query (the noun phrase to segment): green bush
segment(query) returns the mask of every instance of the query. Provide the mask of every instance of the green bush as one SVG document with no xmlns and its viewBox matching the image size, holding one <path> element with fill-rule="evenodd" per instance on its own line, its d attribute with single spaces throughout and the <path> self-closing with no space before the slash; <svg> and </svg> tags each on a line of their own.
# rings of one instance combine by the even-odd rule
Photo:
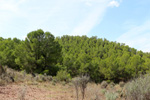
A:
<svg viewBox="0 0 150 100">
<path fill-rule="evenodd" d="M 56 78 L 58 81 L 62 81 L 69 82 L 71 78 L 70 74 L 65 71 L 61 70 L 57 72 Z"/>
</svg>

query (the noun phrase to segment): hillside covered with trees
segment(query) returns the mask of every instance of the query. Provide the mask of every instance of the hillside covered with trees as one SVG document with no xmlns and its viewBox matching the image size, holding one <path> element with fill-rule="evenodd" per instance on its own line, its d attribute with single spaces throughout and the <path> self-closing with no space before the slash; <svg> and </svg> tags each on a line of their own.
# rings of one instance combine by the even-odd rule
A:
<svg viewBox="0 0 150 100">
<path fill-rule="evenodd" d="M 12 38 L 5 39 L 0 36 L 0 64 L 9 66 L 11 68 L 18 70 L 24 70 L 29 73 L 36 73 L 43 74 L 45 73 L 49 75 L 55 76 L 59 73 L 65 73 L 66 76 L 73 77 L 83 74 L 89 75 L 92 81 L 99 82 L 105 80 L 117 82 L 122 81 L 126 81 L 141 74 L 150 73 L 150 53 L 144 53 L 128 46 L 122 43 L 113 42 L 106 40 L 108 39 L 103 39 L 95 37 L 79 36 L 70 36 L 66 35 L 61 37 L 55 37 L 49 32 L 45 32 L 40 29 L 39 30 L 30 32 L 25 40 L 20 40 L 16 38 L 10 39 Z"/>
</svg>

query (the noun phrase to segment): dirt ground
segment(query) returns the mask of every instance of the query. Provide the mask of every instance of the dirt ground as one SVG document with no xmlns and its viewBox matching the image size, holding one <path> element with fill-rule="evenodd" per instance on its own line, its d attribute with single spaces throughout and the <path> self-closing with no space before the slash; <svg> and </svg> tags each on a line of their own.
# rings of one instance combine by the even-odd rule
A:
<svg viewBox="0 0 150 100">
<path fill-rule="evenodd" d="M 64 86 L 60 84 L 57 84 L 53 85 L 50 83 L 38 83 L 30 84 L 18 83 L 16 84 L 11 84 L 4 86 L 0 86 L 0 100 L 22 100 L 21 97 L 25 96 L 25 100 L 75 100 L 74 94 L 73 87 L 72 87 L 68 85 Z"/>
<path fill-rule="evenodd" d="M 31 83 L 27 82 L 29 83 L 18 83 L 8 84 L 4 86 L 0 86 L 0 100 L 76 100 L 76 92 L 73 85 L 69 84 L 65 84 L 61 83 L 54 84 L 49 82 L 50 83 L 44 82 L 46 83 L 29 82 Z M 99 99 L 94 99 L 95 98 L 100 97 L 100 99 L 100 100 L 105 100 L 106 99 L 104 95 L 99 91 L 102 91 L 99 85 L 93 84 L 89 84 L 87 87 L 86 91 L 85 98 L 84 100 L 99 100 Z M 82 97 L 80 91 L 79 93 L 79 100 L 83 100 L 80 98 Z"/>
</svg>

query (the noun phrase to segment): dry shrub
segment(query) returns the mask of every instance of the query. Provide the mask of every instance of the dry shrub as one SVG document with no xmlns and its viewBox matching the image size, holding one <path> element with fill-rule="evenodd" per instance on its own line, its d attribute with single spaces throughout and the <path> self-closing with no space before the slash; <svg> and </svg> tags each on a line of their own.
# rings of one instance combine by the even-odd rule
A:
<svg viewBox="0 0 150 100">
<path fill-rule="evenodd" d="M 122 82 L 119 82 L 120 87 L 124 87 L 125 83 L 126 82 L 120 81 Z"/>
<path fill-rule="evenodd" d="M 122 86 L 121 88 L 119 84 L 116 84 L 114 87 L 115 91 L 119 93 L 121 93 L 123 89 Z"/>
<path fill-rule="evenodd" d="M 82 100 L 84 99 L 85 95 L 85 90 L 87 86 L 87 84 L 89 81 L 90 77 L 85 75 L 84 77 L 82 74 L 82 76 L 74 78 L 72 81 L 72 82 L 75 87 L 77 100 L 78 100 L 79 94 L 79 88 L 80 88 L 82 96 Z"/>
<path fill-rule="evenodd" d="M 104 94 L 105 94 L 107 90 L 105 89 L 101 89 L 101 93 Z"/>
<path fill-rule="evenodd" d="M 76 94 L 76 96 L 77 100 L 79 100 L 79 79 L 80 81 L 79 77 L 75 77 L 72 81 L 73 84 L 75 88 Z"/>
<path fill-rule="evenodd" d="M 116 100 L 118 98 L 119 94 L 113 91 L 107 91 L 105 94 L 106 100 Z"/>
<path fill-rule="evenodd" d="M 0 84 L 3 85 L 7 85 L 9 83 L 14 82 L 13 74 L 8 74 L 12 71 L 8 72 L 7 66 L 2 67 L 1 65 L 0 67 L 0 71 L 1 69 L 0 74 Z"/>
<path fill-rule="evenodd" d="M 144 75 L 146 76 L 142 76 L 136 79 L 132 80 L 132 81 L 127 83 L 125 86 L 125 91 L 127 99 L 128 100 L 150 100 L 150 94 L 149 96 L 150 92 L 150 75 Z"/>
<path fill-rule="evenodd" d="M 1 79 L 0 80 L 0 86 L 2 86 L 6 85 L 6 81 Z"/>
<path fill-rule="evenodd" d="M 115 84 L 115 83 L 112 82 L 108 84 L 106 88 L 106 89 L 110 89 L 114 88 Z"/>
<path fill-rule="evenodd" d="M 101 84 L 101 88 L 106 88 L 108 85 L 107 81 L 103 81 Z"/>
<path fill-rule="evenodd" d="M 88 100 L 102 100 L 102 95 L 100 85 L 94 84 L 88 84 L 87 88 L 86 97 L 85 99 Z"/>
<path fill-rule="evenodd" d="M 51 76 L 38 74 L 35 74 L 34 78 L 31 74 L 32 80 L 31 78 L 32 81 L 41 82 L 48 82 L 53 80 L 53 77 Z"/>
<path fill-rule="evenodd" d="M 36 82 L 35 81 L 39 82 L 50 81 L 52 80 L 52 76 L 42 75 L 36 74 L 36 76 L 34 77 L 30 74 L 28 74 L 24 71 L 22 71 L 20 72 L 7 67 L 7 66 L 2 67 L 1 65 L 0 68 L 0 79 L 2 79 L 4 83 L 5 80 L 5 83 L 18 82 L 29 82 L 27 81 L 32 82 L 30 81 L 34 82 L 32 81 Z"/>
</svg>

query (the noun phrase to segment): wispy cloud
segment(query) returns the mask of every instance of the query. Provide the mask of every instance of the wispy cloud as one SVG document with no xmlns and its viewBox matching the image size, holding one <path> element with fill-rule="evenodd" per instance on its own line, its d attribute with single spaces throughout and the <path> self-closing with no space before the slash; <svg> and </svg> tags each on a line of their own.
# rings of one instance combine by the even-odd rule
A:
<svg viewBox="0 0 150 100">
<path fill-rule="evenodd" d="M 71 33 L 71 35 L 85 35 L 89 33 L 92 28 L 96 25 L 100 23 L 104 15 L 107 8 L 107 6 L 108 2 L 104 2 L 103 3 L 99 3 L 99 4 L 95 6 L 97 7 L 93 7 L 91 11 L 89 11 L 85 17 L 83 17 L 82 21 L 80 21 L 77 25 L 77 27 L 76 25 Z"/>
<path fill-rule="evenodd" d="M 4 36 L 8 36 L 8 33 L 10 37 L 16 36 L 20 37 L 25 36 L 28 32 L 41 28 L 45 31 L 49 31 L 56 36 L 67 35 L 65 34 L 78 35 L 87 35 L 94 27 L 95 26 L 100 23 L 103 18 L 104 15 L 107 10 L 109 6 L 107 5 L 114 1 L 110 0 L 43 0 L 45 1 L 37 0 L 0 0 L 0 34 Z"/>
<path fill-rule="evenodd" d="M 150 20 L 147 21 L 141 25 L 132 27 L 132 28 L 122 35 L 116 40 L 119 42 L 124 43 L 132 47 L 134 47 L 139 50 L 141 50 L 145 52 L 150 52 L 150 38 L 149 40 L 150 34 Z"/>
<path fill-rule="evenodd" d="M 108 5 L 108 6 L 113 7 L 119 7 L 119 5 L 120 5 L 118 1 L 112 0 L 114 1 L 111 1 Z"/>
</svg>

